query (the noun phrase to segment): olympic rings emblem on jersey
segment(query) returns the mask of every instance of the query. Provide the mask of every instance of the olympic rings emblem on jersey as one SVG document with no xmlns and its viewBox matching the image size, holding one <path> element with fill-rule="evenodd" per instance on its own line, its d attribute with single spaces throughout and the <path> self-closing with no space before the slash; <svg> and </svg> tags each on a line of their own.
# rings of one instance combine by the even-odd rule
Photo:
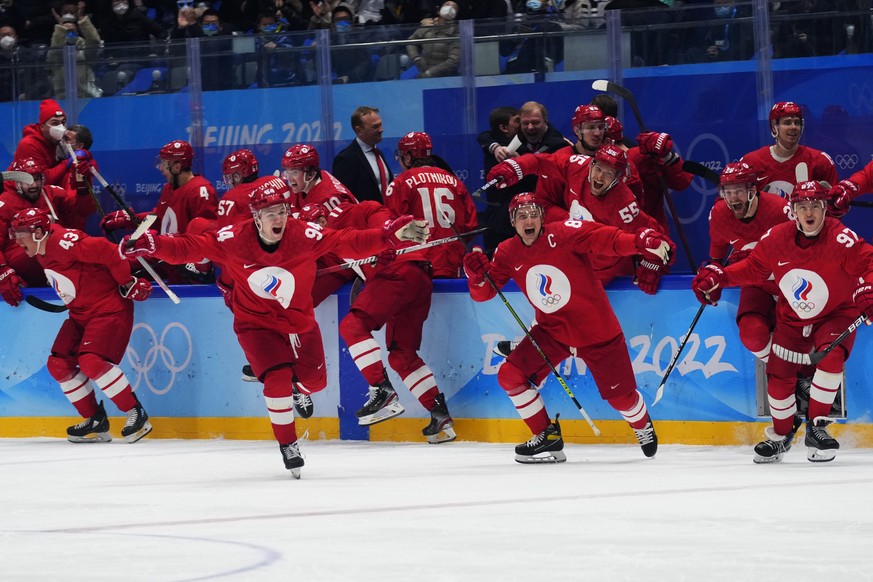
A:
<svg viewBox="0 0 873 582">
<path fill-rule="evenodd" d="M 798 301 L 800 302 L 792 302 L 792 308 L 796 311 L 800 311 L 808 313 L 815 309 L 815 302 Z"/>
<path fill-rule="evenodd" d="M 145 323 L 139 323 L 134 325 L 131 335 L 131 341 L 126 350 L 126 359 L 136 376 L 135 380 L 130 383 L 135 391 L 142 380 L 154 394 L 164 394 L 170 391 L 174 385 L 176 376 L 188 366 L 193 356 L 193 345 L 190 333 L 184 325 L 178 322 L 171 322 L 164 327 L 159 339 L 153 327 Z M 134 346 L 134 336 L 138 330 L 143 330 L 147 335 L 147 340 L 143 342 L 137 342 L 138 345 L 149 345 L 142 358 Z M 170 342 L 169 333 L 173 330 L 178 330 L 181 334 L 181 342 L 177 338 Z M 153 384 L 160 380 L 165 382 L 164 387 L 157 387 Z M 177 356 L 184 353 L 185 357 L 178 360 Z M 166 380 L 161 380 L 168 376 Z"/>
<path fill-rule="evenodd" d="M 835 164 L 841 169 L 849 169 L 854 168 L 858 164 L 859 160 L 858 156 L 855 154 L 837 154 L 834 158 Z"/>
<path fill-rule="evenodd" d="M 541 298 L 541 302 L 543 306 L 558 305 L 561 301 L 561 294 L 554 294 L 552 295 L 545 296 Z"/>
</svg>

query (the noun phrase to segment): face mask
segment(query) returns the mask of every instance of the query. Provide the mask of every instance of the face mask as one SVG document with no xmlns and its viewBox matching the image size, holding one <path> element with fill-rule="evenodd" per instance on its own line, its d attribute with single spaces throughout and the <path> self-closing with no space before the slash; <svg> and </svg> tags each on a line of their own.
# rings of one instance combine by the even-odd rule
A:
<svg viewBox="0 0 873 582">
<path fill-rule="evenodd" d="M 9 50 L 16 46 L 16 41 L 14 37 L 8 35 L 0 38 L 0 47 L 4 50 Z"/>
<path fill-rule="evenodd" d="M 340 20 L 334 23 L 335 28 L 338 33 L 344 33 L 349 31 L 351 27 L 350 21 L 346 20 Z"/>
<path fill-rule="evenodd" d="M 718 18 L 730 18 L 732 11 L 732 7 L 728 6 L 720 6 L 715 8 L 715 13 Z"/>
<path fill-rule="evenodd" d="M 539 0 L 528 0 L 526 3 L 526 8 L 529 10 L 533 11 L 537 11 L 541 9 L 542 7 L 542 2 Z"/>
<path fill-rule="evenodd" d="M 68 44 L 75 45 L 79 37 L 76 33 L 72 31 L 68 31 L 66 35 L 66 43 Z"/>
<path fill-rule="evenodd" d="M 66 131 L 66 127 L 63 125 L 56 126 L 51 126 L 49 130 L 51 137 L 58 142 L 63 139 L 64 135 Z"/>
<path fill-rule="evenodd" d="M 267 24 L 269 25 L 265 25 L 262 29 L 262 32 L 269 34 L 276 33 L 278 30 L 278 24 Z"/>
<path fill-rule="evenodd" d="M 217 33 L 219 28 L 217 24 L 203 24 L 201 28 L 206 36 L 212 36 Z"/>
<path fill-rule="evenodd" d="M 62 20 L 66 20 L 75 19 L 72 21 L 78 21 L 78 18 L 76 18 L 76 15 L 68 13 L 67 13 L 63 15 L 62 16 Z"/>
<path fill-rule="evenodd" d="M 441 18 L 448 21 L 453 20 L 456 16 L 457 12 L 455 8 L 451 6 L 443 6 L 440 10 L 439 14 Z"/>
<path fill-rule="evenodd" d="M 113 4 L 112 9 L 115 14 L 120 16 L 126 13 L 128 9 L 128 3 L 123 3 L 121 4 Z"/>
</svg>

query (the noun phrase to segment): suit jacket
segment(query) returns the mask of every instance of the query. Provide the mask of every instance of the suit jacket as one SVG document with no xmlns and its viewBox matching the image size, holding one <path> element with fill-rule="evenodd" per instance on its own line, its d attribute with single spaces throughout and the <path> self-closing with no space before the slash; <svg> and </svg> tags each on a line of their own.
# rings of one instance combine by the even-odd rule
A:
<svg viewBox="0 0 873 582">
<path fill-rule="evenodd" d="M 350 190 L 359 201 L 372 200 L 383 203 L 380 183 L 374 173 L 364 152 L 355 138 L 349 145 L 335 156 L 331 172 L 338 180 Z M 394 177 L 384 153 L 379 149 L 379 153 L 382 158 L 387 172 L 387 183 L 391 182 Z"/>
</svg>

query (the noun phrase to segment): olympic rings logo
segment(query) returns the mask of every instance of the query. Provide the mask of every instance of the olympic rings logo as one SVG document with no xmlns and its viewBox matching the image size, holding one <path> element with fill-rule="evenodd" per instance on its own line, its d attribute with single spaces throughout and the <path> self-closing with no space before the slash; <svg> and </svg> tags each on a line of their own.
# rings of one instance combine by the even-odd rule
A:
<svg viewBox="0 0 873 582">
<path fill-rule="evenodd" d="M 468 170 L 463 169 L 461 170 L 455 170 L 455 174 L 457 178 L 463 182 L 466 182 L 469 176 L 469 174 Z"/>
<path fill-rule="evenodd" d="M 868 84 L 860 85 L 853 83 L 849 88 L 849 97 L 851 105 L 855 108 L 868 112 L 873 111 L 873 87 Z"/>
<path fill-rule="evenodd" d="M 138 323 L 133 328 L 131 336 L 138 330 L 142 329 L 149 335 L 149 348 L 142 359 L 132 346 L 128 345 L 126 352 L 126 358 L 136 375 L 135 381 L 131 383 L 135 391 L 143 379 L 147 387 L 155 394 L 165 394 L 173 387 L 177 374 L 183 371 L 189 364 L 193 356 L 193 345 L 190 333 L 185 326 L 178 322 L 172 322 L 165 327 L 159 339 L 154 330 L 147 323 Z M 167 341 L 170 331 L 176 329 L 181 332 L 187 354 L 182 363 L 178 364 L 173 350 L 167 347 Z M 157 370 L 166 370 L 169 374 L 169 379 L 163 388 L 155 388 L 150 374 L 157 364 L 160 357 L 161 366 Z"/>
<path fill-rule="evenodd" d="M 543 306 L 556 305 L 561 302 L 561 295 L 556 293 L 557 294 L 547 295 L 541 298 L 541 302 Z"/>
<path fill-rule="evenodd" d="M 810 312 L 815 309 L 815 302 L 798 301 L 800 302 L 792 302 L 792 308 L 796 311 L 801 311 L 806 313 Z"/>
<path fill-rule="evenodd" d="M 849 169 L 853 168 L 858 164 L 859 160 L 858 156 L 855 154 L 839 154 L 834 157 L 834 161 L 840 169 Z"/>
</svg>

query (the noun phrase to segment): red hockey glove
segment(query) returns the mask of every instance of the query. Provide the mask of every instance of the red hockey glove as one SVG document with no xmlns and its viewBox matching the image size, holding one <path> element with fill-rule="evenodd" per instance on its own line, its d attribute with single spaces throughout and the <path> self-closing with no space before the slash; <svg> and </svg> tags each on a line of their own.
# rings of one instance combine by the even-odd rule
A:
<svg viewBox="0 0 873 582">
<path fill-rule="evenodd" d="M 866 316 L 869 320 L 873 321 L 873 285 L 866 283 L 856 289 L 853 295 L 853 300 L 860 312 Z"/>
<path fill-rule="evenodd" d="M 667 267 L 657 260 L 651 261 L 644 257 L 640 262 L 637 271 L 637 283 L 640 289 L 646 294 L 653 295 L 657 292 L 658 287 L 661 276 L 667 271 Z"/>
<path fill-rule="evenodd" d="M 635 244 L 637 249 L 644 259 L 652 261 L 659 261 L 665 265 L 671 265 L 675 259 L 675 244 L 665 235 L 652 228 L 643 228 L 636 232 Z"/>
<path fill-rule="evenodd" d="M 678 161 L 679 157 L 673 151 L 673 141 L 669 134 L 654 132 L 644 132 L 637 135 L 637 139 L 641 153 L 654 156 L 658 158 L 666 165 L 670 165 Z"/>
<path fill-rule="evenodd" d="M 464 271 L 469 281 L 476 286 L 482 286 L 486 281 L 486 276 L 490 268 L 490 261 L 487 256 L 480 250 L 474 250 L 473 252 L 467 253 L 464 257 Z"/>
<path fill-rule="evenodd" d="M 400 241 L 405 241 L 410 240 L 420 244 L 425 242 L 429 235 L 429 228 L 426 221 L 420 220 L 415 220 L 412 215 L 405 215 L 393 220 L 386 220 L 382 228 L 383 239 L 384 237 L 391 246 L 395 246 Z"/>
<path fill-rule="evenodd" d="M 130 283 L 119 287 L 119 291 L 123 298 L 124 297 L 136 301 L 144 301 L 149 297 L 152 291 L 152 286 L 150 282 L 143 278 L 134 277 Z"/>
<path fill-rule="evenodd" d="M 16 308 L 20 303 L 23 297 L 20 287 L 27 285 L 10 266 L 2 265 L 0 268 L 0 294 L 7 303 Z"/>
<path fill-rule="evenodd" d="M 327 210 L 322 204 L 306 204 L 299 210 L 298 219 L 308 222 L 319 224 L 319 218 L 324 217 L 326 220 L 328 214 Z"/>
<path fill-rule="evenodd" d="M 486 178 L 487 183 L 497 178 L 496 188 L 500 189 L 505 188 L 516 184 L 524 178 L 523 170 L 515 160 L 509 159 L 495 165 L 489 172 Z"/>
<path fill-rule="evenodd" d="M 135 228 L 135 222 L 125 210 L 116 210 L 105 215 L 101 221 L 101 227 L 107 231 L 112 231 L 120 229 L 131 228 Z"/>
<path fill-rule="evenodd" d="M 118 246 L 119 255 L 124 259 L 153 255 L 158 249 L 160 245 L 160 237 L 156 231 L 147 231 L 142 236 L 135 240 L 131 240 L 130 235 L 125 235 L 120 242 Z"/>
<path fill-rule="evenodd" d="M 848 179 L 840 182 L 829 190 L 828 194 L 830 198 L 828 202 L 828 214 L 838 219 L 843 217 L 850 209 L 849 202 L 860 194 L 859 187 Z"/>
<path fill-rule="evenodd" d="M 232 310 L 233 298 L 233 286 L 226 284 L 220 277 L 216 282 L 217 287 L 221 293 L 226 306 Z"/>
<path fill-rule="evenodd" d="M 739 250 L 736 250 L 729 255 L 728 260 L 728 264 L 731 265 L 739 262 L 747 258 L 751 253 L 753 249 L 743 249 Z"/>
<path fill-rule="evenodd" d="M 722 290 L 721 285 L 724 278 L 725 274 L 721 267 L 711 264 L 700 269 L 692 282 L 692 288 L 698 300 L 703 304 L 709 304 L 716 305 L 721 295 Z"/>
<path fill-rule="evenodd" d="M 374 262 L 374 267 L 379 268 L 387 267 L 389 265 L 393 263 L 397 256 L 397 251 L 393 248 L 386 248 L 375 255 L 376 259 Z"/>
</svg>

